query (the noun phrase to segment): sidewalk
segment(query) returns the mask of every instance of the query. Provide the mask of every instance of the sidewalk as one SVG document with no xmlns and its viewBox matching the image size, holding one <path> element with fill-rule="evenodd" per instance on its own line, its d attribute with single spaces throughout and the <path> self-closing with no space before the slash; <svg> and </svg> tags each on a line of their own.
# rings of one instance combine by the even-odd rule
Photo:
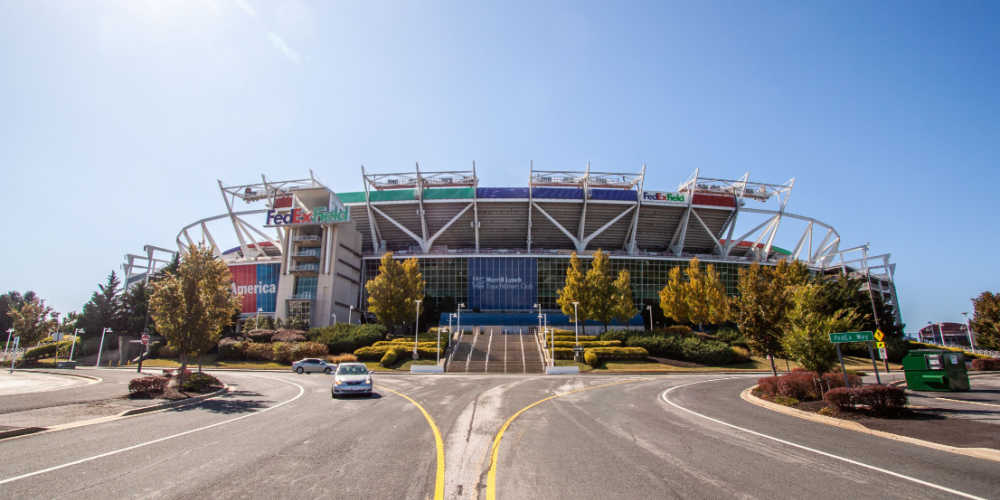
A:
<svg viewBox="0 0 1000 500">
<path fill-rule="evenodd" d="M 70 374 L 62 375 L 57 375 L 46 373 L 15 370 L 12 374 L 3 369 L 0 373 L 0 397 L 5 396 L 41 392 L 45 392 L 64 389 L 79 385 L 92 384 L 94 380 Z"/>
</svg>

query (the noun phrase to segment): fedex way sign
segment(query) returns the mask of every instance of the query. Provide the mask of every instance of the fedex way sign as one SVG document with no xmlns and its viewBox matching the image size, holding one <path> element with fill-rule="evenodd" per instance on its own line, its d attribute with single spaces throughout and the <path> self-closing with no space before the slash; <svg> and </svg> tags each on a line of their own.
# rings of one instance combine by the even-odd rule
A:
<svg viewBox="0 0 1000 500">
<path fill-rule="evenodd" d="M 264 227 L 308 225 L 330 224 L 347 222 L 350 221 L 350 211 L 346 208 L 341 210 L 322 207 L 316 207 L 311 211 L 299 208 L 288 210 L 268 210 Z"/>
</svg>

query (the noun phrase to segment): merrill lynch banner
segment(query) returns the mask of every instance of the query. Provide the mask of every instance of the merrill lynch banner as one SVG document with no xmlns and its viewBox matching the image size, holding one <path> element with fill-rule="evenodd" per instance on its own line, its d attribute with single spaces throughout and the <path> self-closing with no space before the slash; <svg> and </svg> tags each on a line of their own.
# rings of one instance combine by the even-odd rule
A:
<svg viewBox="0 0 1000 500">
<path fill-rule="evenodd" d="M 469 307 L 473 309 L 494 310 L 531 309 L 537 298 L 537 262 L 535 258 L 515 258 L 488 257 L 469 259 Z"/>
</svg>

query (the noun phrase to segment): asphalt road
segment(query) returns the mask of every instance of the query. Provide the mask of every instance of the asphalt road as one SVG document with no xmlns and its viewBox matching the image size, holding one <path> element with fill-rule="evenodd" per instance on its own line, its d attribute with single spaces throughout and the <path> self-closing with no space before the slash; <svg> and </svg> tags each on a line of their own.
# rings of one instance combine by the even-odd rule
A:
<svg viewBox="0 0 1000 500">
<path fill-rule="evenodd" d="M 723 378 L 718 375 L 682 375 L 634 377 L 558 376 L 377 375 L 375 398 L 330 399 L 330 376 L 228 372 L 216 374 L 235 388 L 231 394 L 194 407 L 131 417 L 100 424 L 0 441 L 0 498 L 184 498 L 208 496 L 223 498 L 433 498 L 440 478 L 443 496 L 449 498 L 886 498 L 996 497 L 1000 487 L 999 464 L 883 439 L 780 415 L 739 400 L 739 392 L 753 384 L 754 377 Z"/>
</svg>

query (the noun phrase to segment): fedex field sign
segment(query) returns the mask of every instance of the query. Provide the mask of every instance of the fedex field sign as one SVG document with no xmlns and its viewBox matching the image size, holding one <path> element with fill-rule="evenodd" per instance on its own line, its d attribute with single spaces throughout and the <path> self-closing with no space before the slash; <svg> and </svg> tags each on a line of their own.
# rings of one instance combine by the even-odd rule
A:
<svg viewBox="0 0 1000 500">
<path fill-rule="evenodd" d="M 307 225 L 329 224 L 348 222 L 350 219 L 350 214 L 348 209 L 339 210 L 322 207 L 316 207 L 311 211 L 298 208 L 290 210 L 267 210 L 265 227 Z"/>
</svg>

